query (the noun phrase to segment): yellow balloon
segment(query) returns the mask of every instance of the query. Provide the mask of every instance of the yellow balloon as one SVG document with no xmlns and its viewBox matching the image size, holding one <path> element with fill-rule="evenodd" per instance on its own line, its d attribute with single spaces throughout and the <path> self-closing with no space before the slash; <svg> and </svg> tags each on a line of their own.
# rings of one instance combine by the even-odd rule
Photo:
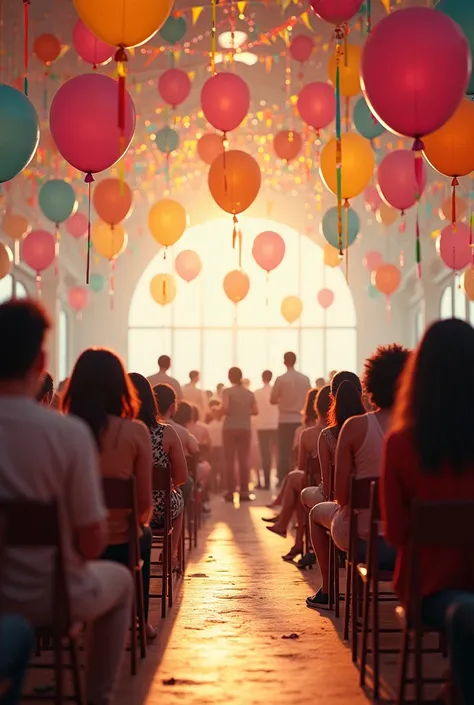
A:
<svg viewBox="0 0 474 705">
<path fill-rule="evenodd" d="M 342 199 L 352 199 L 360 194 L 370 182 L 373 174 L 375 163 L 375 158 L 370 141 L 355 133 L 344 133 L 341 138 L 342 190 Z M 337 194 L 336 157 L 336 138 L 334 137 L 325 144 L 320 155 L 320 174 L 327 188 L 333 193 Z"/>
<path fill-rule="evenodd" d="M 13 265 L 13 256 L 11 251 L 9 247 L 0 242 L 0 280 L 7 276 L 11 272 Z"/>
<path fill-rule="evenodd" d="M 186 211 L 180 203 L 171 199 L 162 199 L 154 204 L 149 212 L 148 221 L 149 229 L 152 235 L 159 244 L 166 247 L 172 245 L 180 239 L 186 228 Z"/>
<path fill-rule="evenodd" d="M 469 269 L 466 269 L 462 275 L 462 287 L 469 301 L 474 301 L 474 268 L 470 267 Z"/>
<path fill-rule="evenodd" d="M 376 220 L 380 223 L 388 227 L 394 223 L 397 219 L 399 215 L 397 211 L 389 205 L 382 203 L 378 208 L 376 214 Z"/>
<path fill-rule="evenodd" d="M 163 306 L 164 306 L 172 302 L 176 296 L 176 285 L 174 275 L 164 273 L 154 276 L 150 283 L 150 293 L 155 302 Z"/>
<path fill-rule="evenodd" d="M 341 261 L 338 250 L 328 243 L 324 247 L 324 254 L 323 256 L 324 264 L 330 267 L 334 268 L 340 265 Z"/>
<path fill-rule="evenodd" d="M 347 58 L 342 52 L 339 63 L 340 77 L 340 92 L 343 97 L 351 97 L 356 95 L 361 92 L 360 77 L 360 68 L 362 52 L 362 48 L 357 45 L 347 43 Z M 330 79 L 334 86 L 336 85 L 336 53 L 334 53 L 329 60 L 328 70 Z"/>
<path fill-rule="evenodd" d="M 91 237 L 95 250 L 103 257 L 109 260 L 114 260 L 125 250 L 128 241 L 128 237 L 125 232 L 123 226 L 119 224 L 113 227 L 101 221 L 97 221 L 92 228 Z"/>
<path fill-rule="evenodd" d="M 281 304 L 281 311 L 282 315 L 285 319 L 290 324 L 294 322 L 301 316 L 303 308 L 302 302 L 300 298 L 296 296 L 289 296 L 284 298 Z"/>
</svg>

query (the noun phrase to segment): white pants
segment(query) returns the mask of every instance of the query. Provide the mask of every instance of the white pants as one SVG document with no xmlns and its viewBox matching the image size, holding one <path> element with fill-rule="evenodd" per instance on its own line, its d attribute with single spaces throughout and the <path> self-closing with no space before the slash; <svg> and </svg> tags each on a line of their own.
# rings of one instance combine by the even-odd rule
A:
<svg viewBox="0 0 474 705">
<path fill-rule="evenodd" d="M 330 530 L 333 540 L 339 549 L 347 552 L 349 544 L 349 519 L 348 512 L 346 507 L 342 507 L 338 503 L 325 501 L 313 507 L 310 513 L 310 520 Z"/>
<path fill-rule="evenodd" d="M 308 509 L 312 509 L 316 505 L 326 500 L 322 487 L 322 484 L 318 486 L 309 486 L 304 488 L 301 493 L 301 501 L 304 506 Z"/>
</svg>

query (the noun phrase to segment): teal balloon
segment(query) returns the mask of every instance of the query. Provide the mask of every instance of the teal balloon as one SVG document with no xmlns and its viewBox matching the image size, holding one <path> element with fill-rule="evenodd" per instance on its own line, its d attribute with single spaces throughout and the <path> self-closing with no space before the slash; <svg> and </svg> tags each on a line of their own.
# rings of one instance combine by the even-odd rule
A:
<svg viewBox="0 0 474 705">
<path fill-rule="evenodd" d="M 40 136 L 38 115 L 32 104 L 24 94 L 12 87 L 4 84 L 0 84 L 0 183 L 7 182 L 19 174 L 29 163 L 35 154 L 39 141 Z"/>
<path fill-rule="evenodd" d="M 322 232 L 328 243 L 338 249 L 338 214 L 337 207 L 332 207 L 324 215 L 322 221 Z M 349 246 L 353 244 L 359 232 L 360 226 L 360 221 L 356 212 L 351 208 L 343 208 L 342 219 L 343 247 L 345 247 L 346 231 L 346 216 L 347 218 L 347 238 Z"/>
<path fill-rule="evenodd" d="M 180 41 L 184 36 L 186 32 L 187 26 L 186 20 L 182 17 L 177 17 L 169 16 L 159 32 L 159 34 L 166 43 L 174 44 Z"/>
<path fill-rule="evenodd" d="M 379 297 L 380 293 L 376 287 L 371 283 L 370 282 L 367 288 L 367 292 L 370 299 L 375 299 Z"/>
<path fill-rule="evenodd" d="M 435 9 L 445 14 L 455 21 L 460 27 L 467 38 L 470 46 L 472 56 L 474 57 L 474 3 L 470 0 L 441 0 L 435 5 Z M 474 95 L 474 71 L 471 75 L 469 84 L 466 93 L 472 96 Z"/>
<path fill-rule="evenodd" d="M 42 211 L 46 218 L 54 223 L 58 224 L 63 222 L 69 218 L 77 208 L 77 204 L 75 194 L 71 185 L 62 180 L 55 179 L 47 182 L 42 186 L 39 192 L 39 204 Z"/>
<path fill-rule="evenodd" d="M 95 293 L 99 293 L 104 289 L 105 283 L 105 278 L 101 274 L 95 273 L 90 276 L 89 282 L 89 286 L 91 290 Z"/>
<path fill-rule="evenodd" d="M 374 139 L 384 133 L 385 129 L 372 114 L 363 96 L 357 102 L 354 107 L 353 120 L 357 131 L 364 137 L 370 140 Z"/>
<path fill-rule="evenodd" d="M 173 129 L 169 127 L 165 127 L 156 132 L 156 144 L 160 152 L 167 154 L 169 154 L 177 149 L 179 144 L 179 136 L 177 132 Z"/>
</svg>

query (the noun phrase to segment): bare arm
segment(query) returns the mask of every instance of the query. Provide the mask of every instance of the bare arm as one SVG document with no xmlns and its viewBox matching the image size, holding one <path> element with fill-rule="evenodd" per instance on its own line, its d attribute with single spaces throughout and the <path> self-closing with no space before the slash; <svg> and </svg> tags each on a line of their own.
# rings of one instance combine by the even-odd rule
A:
<svg viewBox="0 0 474 705">
<path fill-rule="evenodd" d="M 306 472 L 307 468 L 307 458 L 308 454 L 305 445 L 305 437 L 306 433 L 304 430 L 300 437 L 298 448 L 298 457 L 297 466 L 300 471 Z"/>
<path fill-rule="evenodd" d="M 229 408 L 229 399 L 228 395 L 225 389 L 222 396 L 222 402 L 221 413 L 224 417 L 228 414 Z"/>
<path fill-rule="evenodd" d="M 279 378 L 277 378 L 271 392 L 270 401 L 271 405 L 276 405 L 279 403 L 280 395 L 280 389 Z"/>
<path fill-rule="evenodd" d="M 163 442 L 165 451 L 169 454 L 173 482 L 175 486 L 179 486 L 185 483 L 188 478 L 188 470 L 185 456 L 182 444 L 179 437 L 174 428 L 170 426 L 166 426 L 163 435 Z"/>
<path fill-rule="evenodd" d="M 258 408 L 255 396 L 256 395 L 252 394 L 252 398 L 251 415 L 256 416 L 258 415 Z"/>
<path fill-rule="evenodd" d="M 331 454 L 326 440 L 323 433 L 320 434 L 318 445 L 318 453 L 320 462 L 322 479 L 324 492 L 329 496 L 331 481 Z"/>
<path fill-rule="evenodd" d="M 134 471 L 136 483 L 137 509 L 139 522 L 145 524 L 149 521 L 152 509 L 152 481 L 153 455 L 149 431 L 142 423 L 135 423 L 135 430 L 137 441 L 137 454 L 135 460 L 135 464 Z"/>
<path fill-rule="evenodd" d="M 353 470 L 353 444 L 357 435 L 359 418 L 354 418 L 347 421 L 343 426 L 339 434 L 335 459 L 335 500 L 342 506 L 348 505 L 350 500 L 350 480 Z"/>
</svg>

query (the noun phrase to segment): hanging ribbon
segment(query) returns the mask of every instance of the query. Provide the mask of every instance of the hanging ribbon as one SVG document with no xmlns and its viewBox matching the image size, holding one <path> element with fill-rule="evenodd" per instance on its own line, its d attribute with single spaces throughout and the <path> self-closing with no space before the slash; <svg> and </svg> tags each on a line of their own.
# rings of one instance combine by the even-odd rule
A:
<svg viewBox="0 0 474 705">
<path fill-rule="evenodd" d="M 115 281 L 115 273 L 116 263 L 114 258 L 110 262 L 109 288 L 109 294 L 110 310 L 113 311 L 114 309 Z"/>
<path fill-rule="evenodd" d="M 421 279 L 421 272 L 422 274 L 421 265 L 421 247 L 420 238 L 419 215 L 417 207 L 416 220 L 416 259 L 417 277 Z"/>
<path fill-rule="evenodd" d="M 346 281 L 349 285 L 349 252 L 348 229 L 348 214 L 350 205 L 348 200 L 346 199 L 344 203 L 345 216 L 344 227 L 344 237 L 345 253 L 346 275 Z"/>
<path fill-rule="evenodd" d="M 240 269 L 242 265 L 242 232 L 241 232 L 237 216 L 234 212 L 233 219 L 233 225 L 232 246 L 234 250 L 238 239 L 238 249 L 239 247 L 238 256 L 238 264 Z"/>
<path fill-rule="evenodd" d="M 367 25 L 366 23 L 367 29 L 367 33 L 370 34 L 371 30 L 371 0 L 366 0 L 367 18 L 366 17 Z"/>
<path fill-rule="evenodd" d="M 30 0 L 23 0 L 24 12 L 24 92 L 25 96 L 28 96 L 28 70 L 29 48 L 29 10 Z"/>
<path fill-rule="evenodd" d="M 36 289 L 38 298 L 41 299 L 42 297 L 42 280 L 40 271 L 37 271 L 36 276 Z"/>
<path fill-rule="evenodd" d="M 416 260 L 417 274 L 418 278 L 421 278 L 421 247 L 420 238 L 419 215 L 419 206 L 420 198 L 423 188 L 422 179 L 423 181 L 423 165 L 422 152 L 424 148 L 424 144 L 418 136 L 414 141 L 412 149 L 415 153 L 415 175 L 417 186 L 416 201 L 417 201 L 416 224 L 415 230 L 416 234 Z"/>
<path fill-rule="evenodd" d="M 118 90 L 118 125 L 120 133 L 120 154 L 123 155 L 125 150 L 125 124 L 126 102 L 126 87 L 127 67 L 128 57 L 124 47 L 122 46 L 118 48 L 114 58 L 117 64 Z M 120 159 L 118 167 L 121 186 L 123 188 L 124 178 L 124 174 L 125 166 L 122 158 Z"/>
<path fill-rule="evenodd" d="M 350 97 L 346 95 L 345 100 L 345 131 L 349 133 L 350 125 Z"/>
<path fill-rule="evenodd" d="M 457 177 L 453 177 L 451 184 L 452 188 L 451 201 L 451 218 L 453 226 L 453 230 L 455 233 L 456 229 L 456 188 L 459 184 Z"/>
<path fill-rule="evenodd" d="M 56 223 L 55 226 L 55 276 L 59 276 L 59 264 L 60 244 L 60 236 L 59 223 Z"/>
<path fill-rule="evenodd" d="M 401 213 L 401 217 L 402 219 L 399 226 L 399 233 L 402 234 L 406 232 L 405 212 L 402 209 Z M 403 247 L 402 248 L 400 252 L 399 263 L 399 264 L 402 269 L 405 265 L 405 255 Z"/>
<path fill-rule="evenodd" d="M 212 16 L 211 23 L 212 21 L 211 32 L 211 73 L 213 77 L 216 73 L 216 65 L 215 61 L 216 51 L 216 14 L 217 0 L 212 0 Z"/>
<path fill-rule="evenodd" d="M 337 209 L 338 231 L 338 238 L 339 256 L 343 257 L 342 221 L 342 156 L 341 133 L 341 116 L 340 93 L 340 69 L 341 47 L 341 40 L 343 36 L 341 28 L 336 28 L 336 84 L 335 88 L 336 108 L 336 172 L 337 194 Z"/>
<path fill-rule="evenodd" d="M 87 242 L 87 248 L 86 271 L 86 284 L 89 284 L 90 278 L 90 269 L 91 249 L 92 245 L 91 238 L 91 195 L 92 183 L 94 182 L 94 178 L 92 174 L 88 172 L 85 177 L 84 181 L 88 186 L 88 219 Z"/>
</svg>

